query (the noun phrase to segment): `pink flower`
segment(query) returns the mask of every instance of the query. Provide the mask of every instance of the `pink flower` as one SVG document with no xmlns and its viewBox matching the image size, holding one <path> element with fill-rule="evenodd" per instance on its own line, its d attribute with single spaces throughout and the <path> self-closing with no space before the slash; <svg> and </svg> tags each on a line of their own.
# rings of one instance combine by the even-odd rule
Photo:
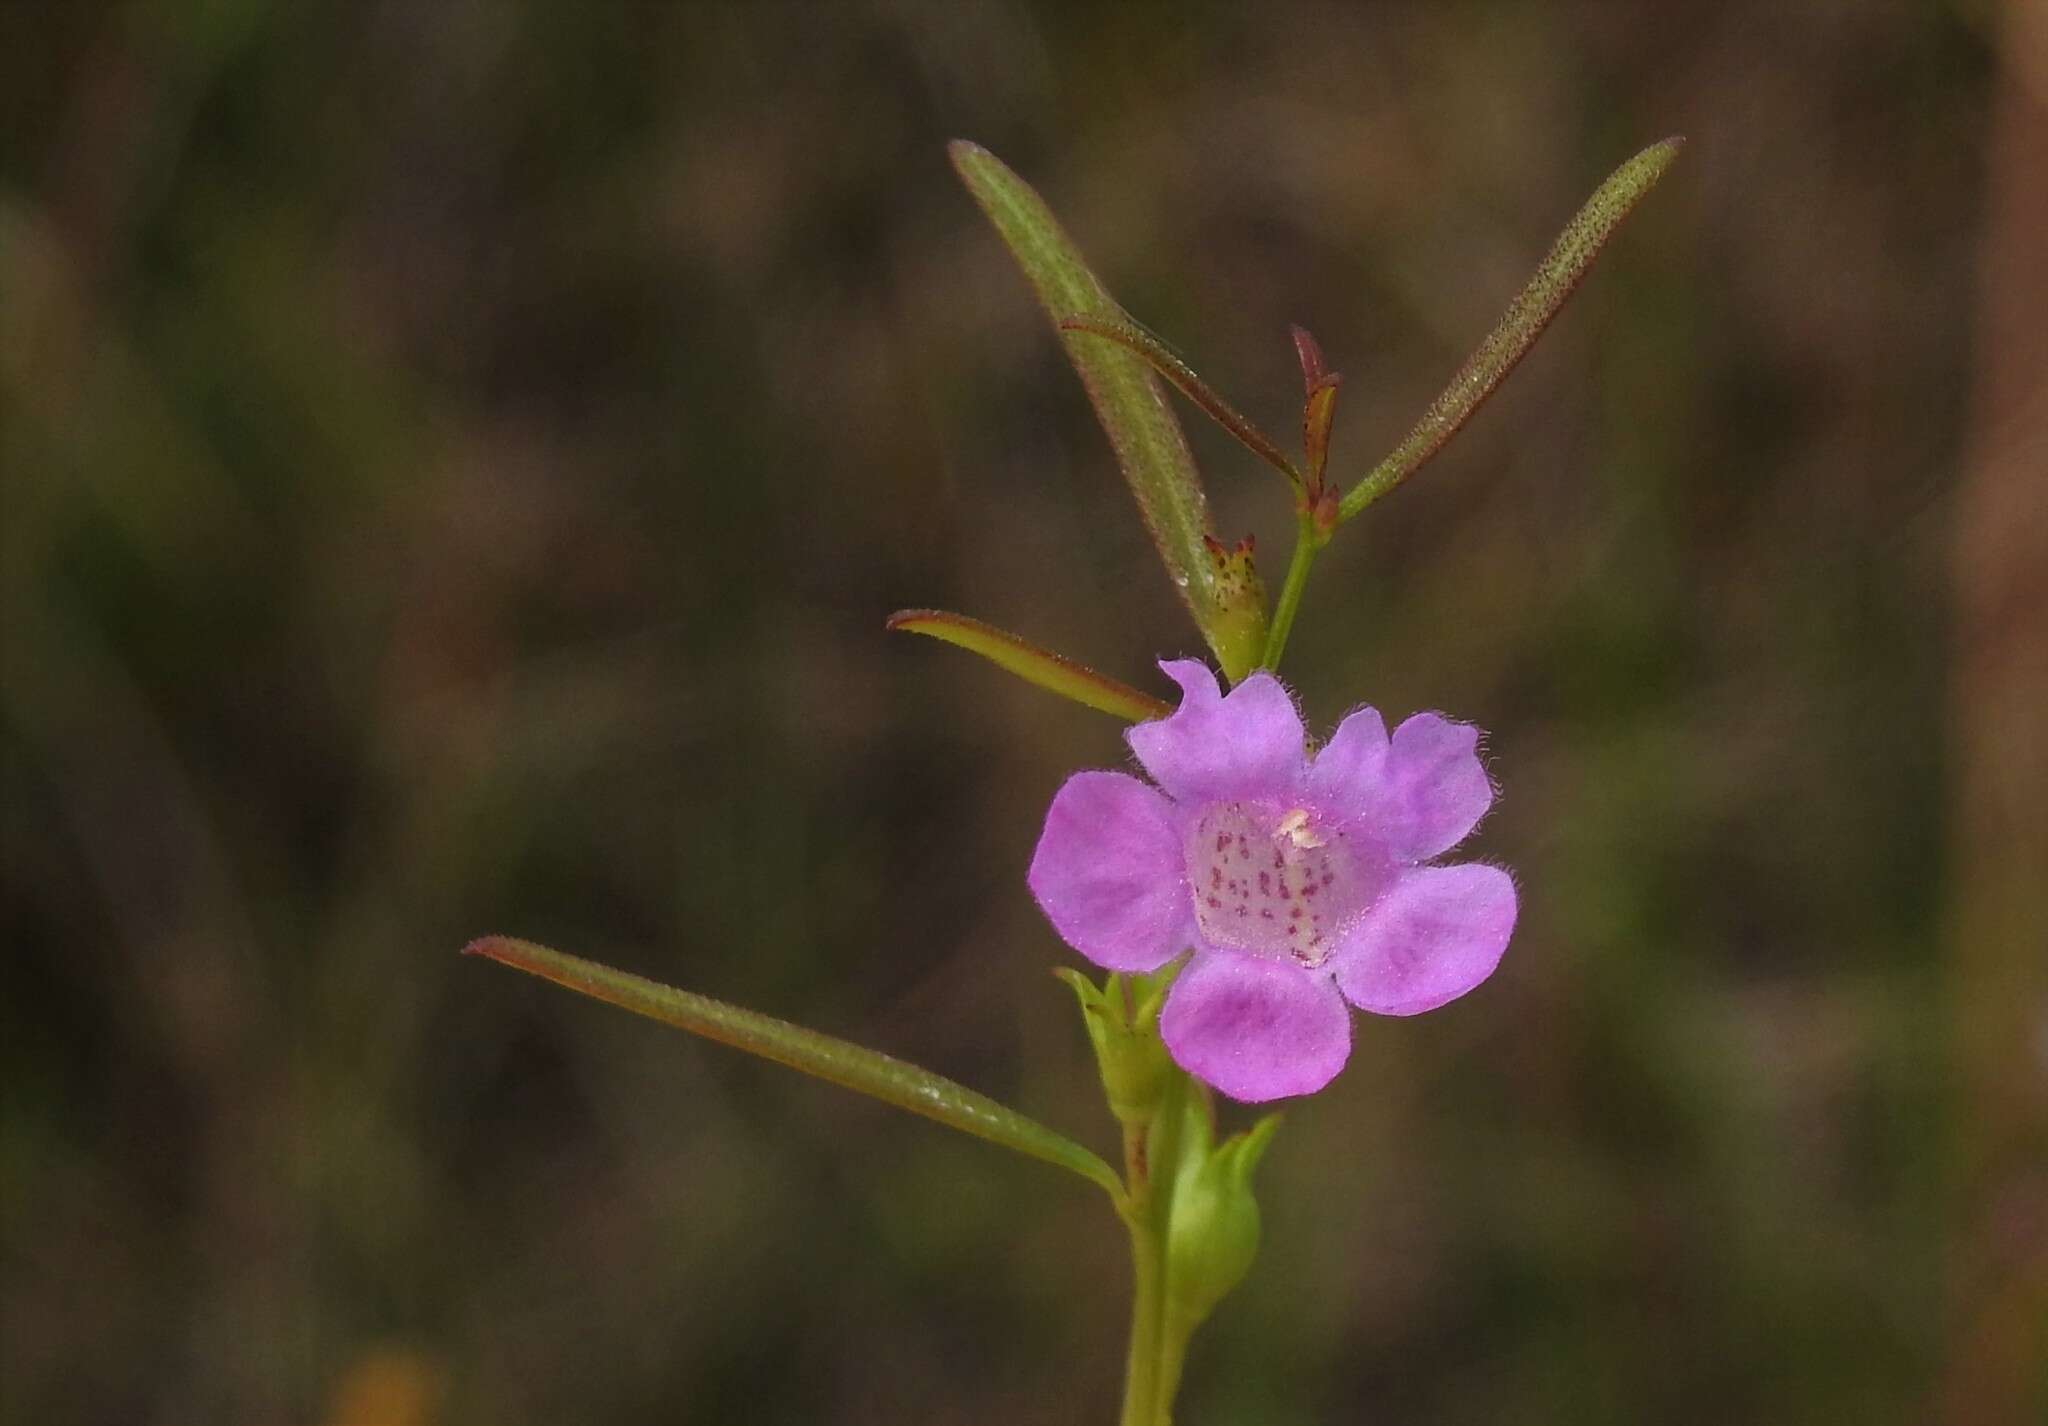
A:
<svg viewBox="0 0 2048 1426">
<path fill-rule="evenodd" d="M 1369 706 L 1353 712 L 1311 761 L 1292 696 L 1270 673 L 1254 673 L 1224 697 L 1206 665 L 1187 659 L 1159 665 L 1184 691 L 1173 715 L 1129 729 L 1128 742 L 1157 788 L 1120 772 L 1088 771 L 1071 776 L 1054 798 L 1027 877 L 1032 892 L 1062 939 L 1101 968 L 1151 972 L 1192 948 L 1160 1012 L 1161 1037 L 1179 1066 L 1233 1099 L 1257 1102 L 1314 1092 L 1330 1082 L 1349 1056 L 1351 1005 L 1381 1015 L 1409 1015 L 1436 1008 L 1485 981 L 1501 959 L 1516 918 L 1516 892 L 1507 872 L 1485 864 L 1429 865 L 1467 836 L 1492 803 L 1492 788 L 1476 754 L 1477 729 L 1426 712 L 1407 719 L 1388 737 L 1382 717 Z"/>
</svg>

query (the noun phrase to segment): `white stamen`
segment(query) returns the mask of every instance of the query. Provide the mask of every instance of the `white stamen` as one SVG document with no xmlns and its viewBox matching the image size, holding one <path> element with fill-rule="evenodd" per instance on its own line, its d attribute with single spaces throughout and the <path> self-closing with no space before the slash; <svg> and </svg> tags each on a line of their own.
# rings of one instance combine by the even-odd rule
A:
<svg viewBox="0 0 2048 1426">
<path fill-rule="evenodd" d="M 1309 827 L 1310 816 L 1306 809 L 1296 808 L 1285 814 L 1274 827 L 1275 835 L 1285 835 L 1295 847 L 1305 849 L 1325 846 L 1327 839 Z"/>
</svg>

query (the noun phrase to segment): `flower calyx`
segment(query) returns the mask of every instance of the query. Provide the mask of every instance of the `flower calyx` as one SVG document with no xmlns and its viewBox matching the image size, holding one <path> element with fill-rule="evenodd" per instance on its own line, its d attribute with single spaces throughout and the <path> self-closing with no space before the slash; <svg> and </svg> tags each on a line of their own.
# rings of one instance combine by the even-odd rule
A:
<svg viewBox="0 0 2048 1426">
<path fill-rule="evenodd" d="M 1100 987 L 1080 972 L 1062 966 L 1053 972 L 1075 992 L 1095 1054 L 1108 1105 L 1119 1122 L 1127 1128 L 1144 1127 L 1157 1114 L 1175 1070 L 1157 1031 L 1158 1015 L 1177 966 L 1171 965 L 1153 974 L 1110 974 Z"/>
</svg>

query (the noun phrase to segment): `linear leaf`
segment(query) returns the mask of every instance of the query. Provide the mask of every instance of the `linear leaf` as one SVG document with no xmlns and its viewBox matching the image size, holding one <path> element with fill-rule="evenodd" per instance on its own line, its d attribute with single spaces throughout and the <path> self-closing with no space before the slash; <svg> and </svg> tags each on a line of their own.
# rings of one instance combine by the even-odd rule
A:
<svg viewBox="0 0 2048 1426">
<path fill-rule="evenodd" d="M 1248 418 L 1240 413 L 1151 331 L 1134 321 L 1082 316 L 1062 319 L 1061 330 L 1086 333 L 1115 342 L 1144 359 L 1147 364 L 1254 454 L 1286 476 L 1298 489 L 1304 481 L 1299 468 Z"/>
<path fill-rule="evenodd" d="M 1104 1188 L 1121 1205 L 1124 1194 L 1117 1176 L 1102 1158 L 1046 1126 L 950 1080 L 862 1046 L 529 942 L 509 937 L 486 937 L 468 944 L 463 953 L 488 958 L 632 1012 L 765 1058 L 1068 1170 Z"/>
<path fill-rule="evenodd" d="M 1070 659 L 979 620 L 948 611 L 915 609 L 899 611 L 886 620 L 886 628 L 922 634 L 974 652 L 1026 681 L 1088 707 L 1136 722 L 1152 721 L 1170 715 L 1172 706 Z"/>
<path fill-rule="evenodd" d="M 1522 358 L 1569 297 L 1613 232 L 1676 159 L 1684 140 L 1674 136 L 1649 147 L 1626 162 L 1602 184 L 1561 233 L 1532 278 L 1511 303 L 1506 313 L 1398 446 L 1341 500 L 1340 519 L 1349 519 L 1412 474 L 1440 450 Z"/>
<path fill-rule="evenodd" d="M 1223 608 L 1216 567 L 1206 554 L 1203 537 L 1213 534 L 1205 496 L 1186 439 L 1158 381 L 1137 357 L 1101 341 L 1062 331 L 1062 342 L 1091 400 L 1170 577 L 1203 634 L 1233 680 L 1253 665 L 1259 649 L 1242 647 L 1241 619 Z M 948 150 L 957 172 L 1025 274 L 1055 326 L 1077 316 L 1127 321 L 1036 191 L 987 150 L 966 141 L 955 141 Z"/>
</svg>

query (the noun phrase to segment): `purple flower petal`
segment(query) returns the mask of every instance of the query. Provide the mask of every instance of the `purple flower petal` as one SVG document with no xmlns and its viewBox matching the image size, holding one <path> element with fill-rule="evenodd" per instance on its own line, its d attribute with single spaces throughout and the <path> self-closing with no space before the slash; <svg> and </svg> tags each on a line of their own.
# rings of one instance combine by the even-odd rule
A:
<svg viewBox="0 0 2048 1426">
<path fill-rule="evenodd" d="M 1230 1098 L 1253 1103 L 1312 1093 L 1326 1085 L 1344 1065 L 1350 1050 L 1350 1015 L 1330 980 L 1289 963 L 1218 950 L 1201 950 L 1172 983 L 1160 1016 L 1160 1034 L 1177 1064 Z"/>
<path fill-rule="evenodd" d="M 1345 820 L 1364 820 L 1375 808 L 1375 797 L 1383 780 L 1390 741 L 1382 717 L 1374 708 L 1365 705 L 1346 716 L 1316 756 L 1307 776 L 1310 793 L 1332 815 Z"/>
<path fill-rule="evenodd" d="M 1373 733 L 1382 725 L 1370 709 L 1351 715 L 1318 757 L 1310 779 L 1319 799 L 1334 811 L 1361 821 L 1399 861 L 1419 864 L 1448 850 L 1466 837 L 1490 807 L 1494 791 L 1476 752 L 1478 729 L 1431 713 L 1419 713 L 1402 722 L 1376 757 Z"/>
<path fill-rule="evenodd" d="M 1064 941 L 1099 966 L 1118 971 L 1150 971 L 1186 949 L 1192 934 L 1192 901 L 1185 884 L 1182 850 L 1171 804 L 1159 793 L 1128 774 L 1088 770 L 1071 776 L 1054 797 L 1026 879 L 1042 909 Z"/>
<path fill-rule="evenodd" d="M 1303 728 L 1291 697 L 1277 680 L 1265 672 L 1254 673 L 1223 697 L 1212 672 L 1197 660 L 1163 661 L 1159 667 L 1184 688 L 1181 706 L 1167 718 L 1134 726 L 1127 733 L 1128 742 L 1148 773 L 1176 802 L 1195 802 L 1241 796 L 1287 797 L 1298 787 L 1303 771 Z"/>
<path fill-rule="evenodd" d="M 1511 878 L 1501 869 L 1479 863 L 1414 869 L 1404 874 L 1360 921 L 1333 958 L 1337 986 L 1350 1002 L 1373 1013 L 1405 1016 L 1433 1009 L 1468 992 L 1486 979 L 1501 960 L 1517 916 L 1516 892 Z"/>
</svg>

